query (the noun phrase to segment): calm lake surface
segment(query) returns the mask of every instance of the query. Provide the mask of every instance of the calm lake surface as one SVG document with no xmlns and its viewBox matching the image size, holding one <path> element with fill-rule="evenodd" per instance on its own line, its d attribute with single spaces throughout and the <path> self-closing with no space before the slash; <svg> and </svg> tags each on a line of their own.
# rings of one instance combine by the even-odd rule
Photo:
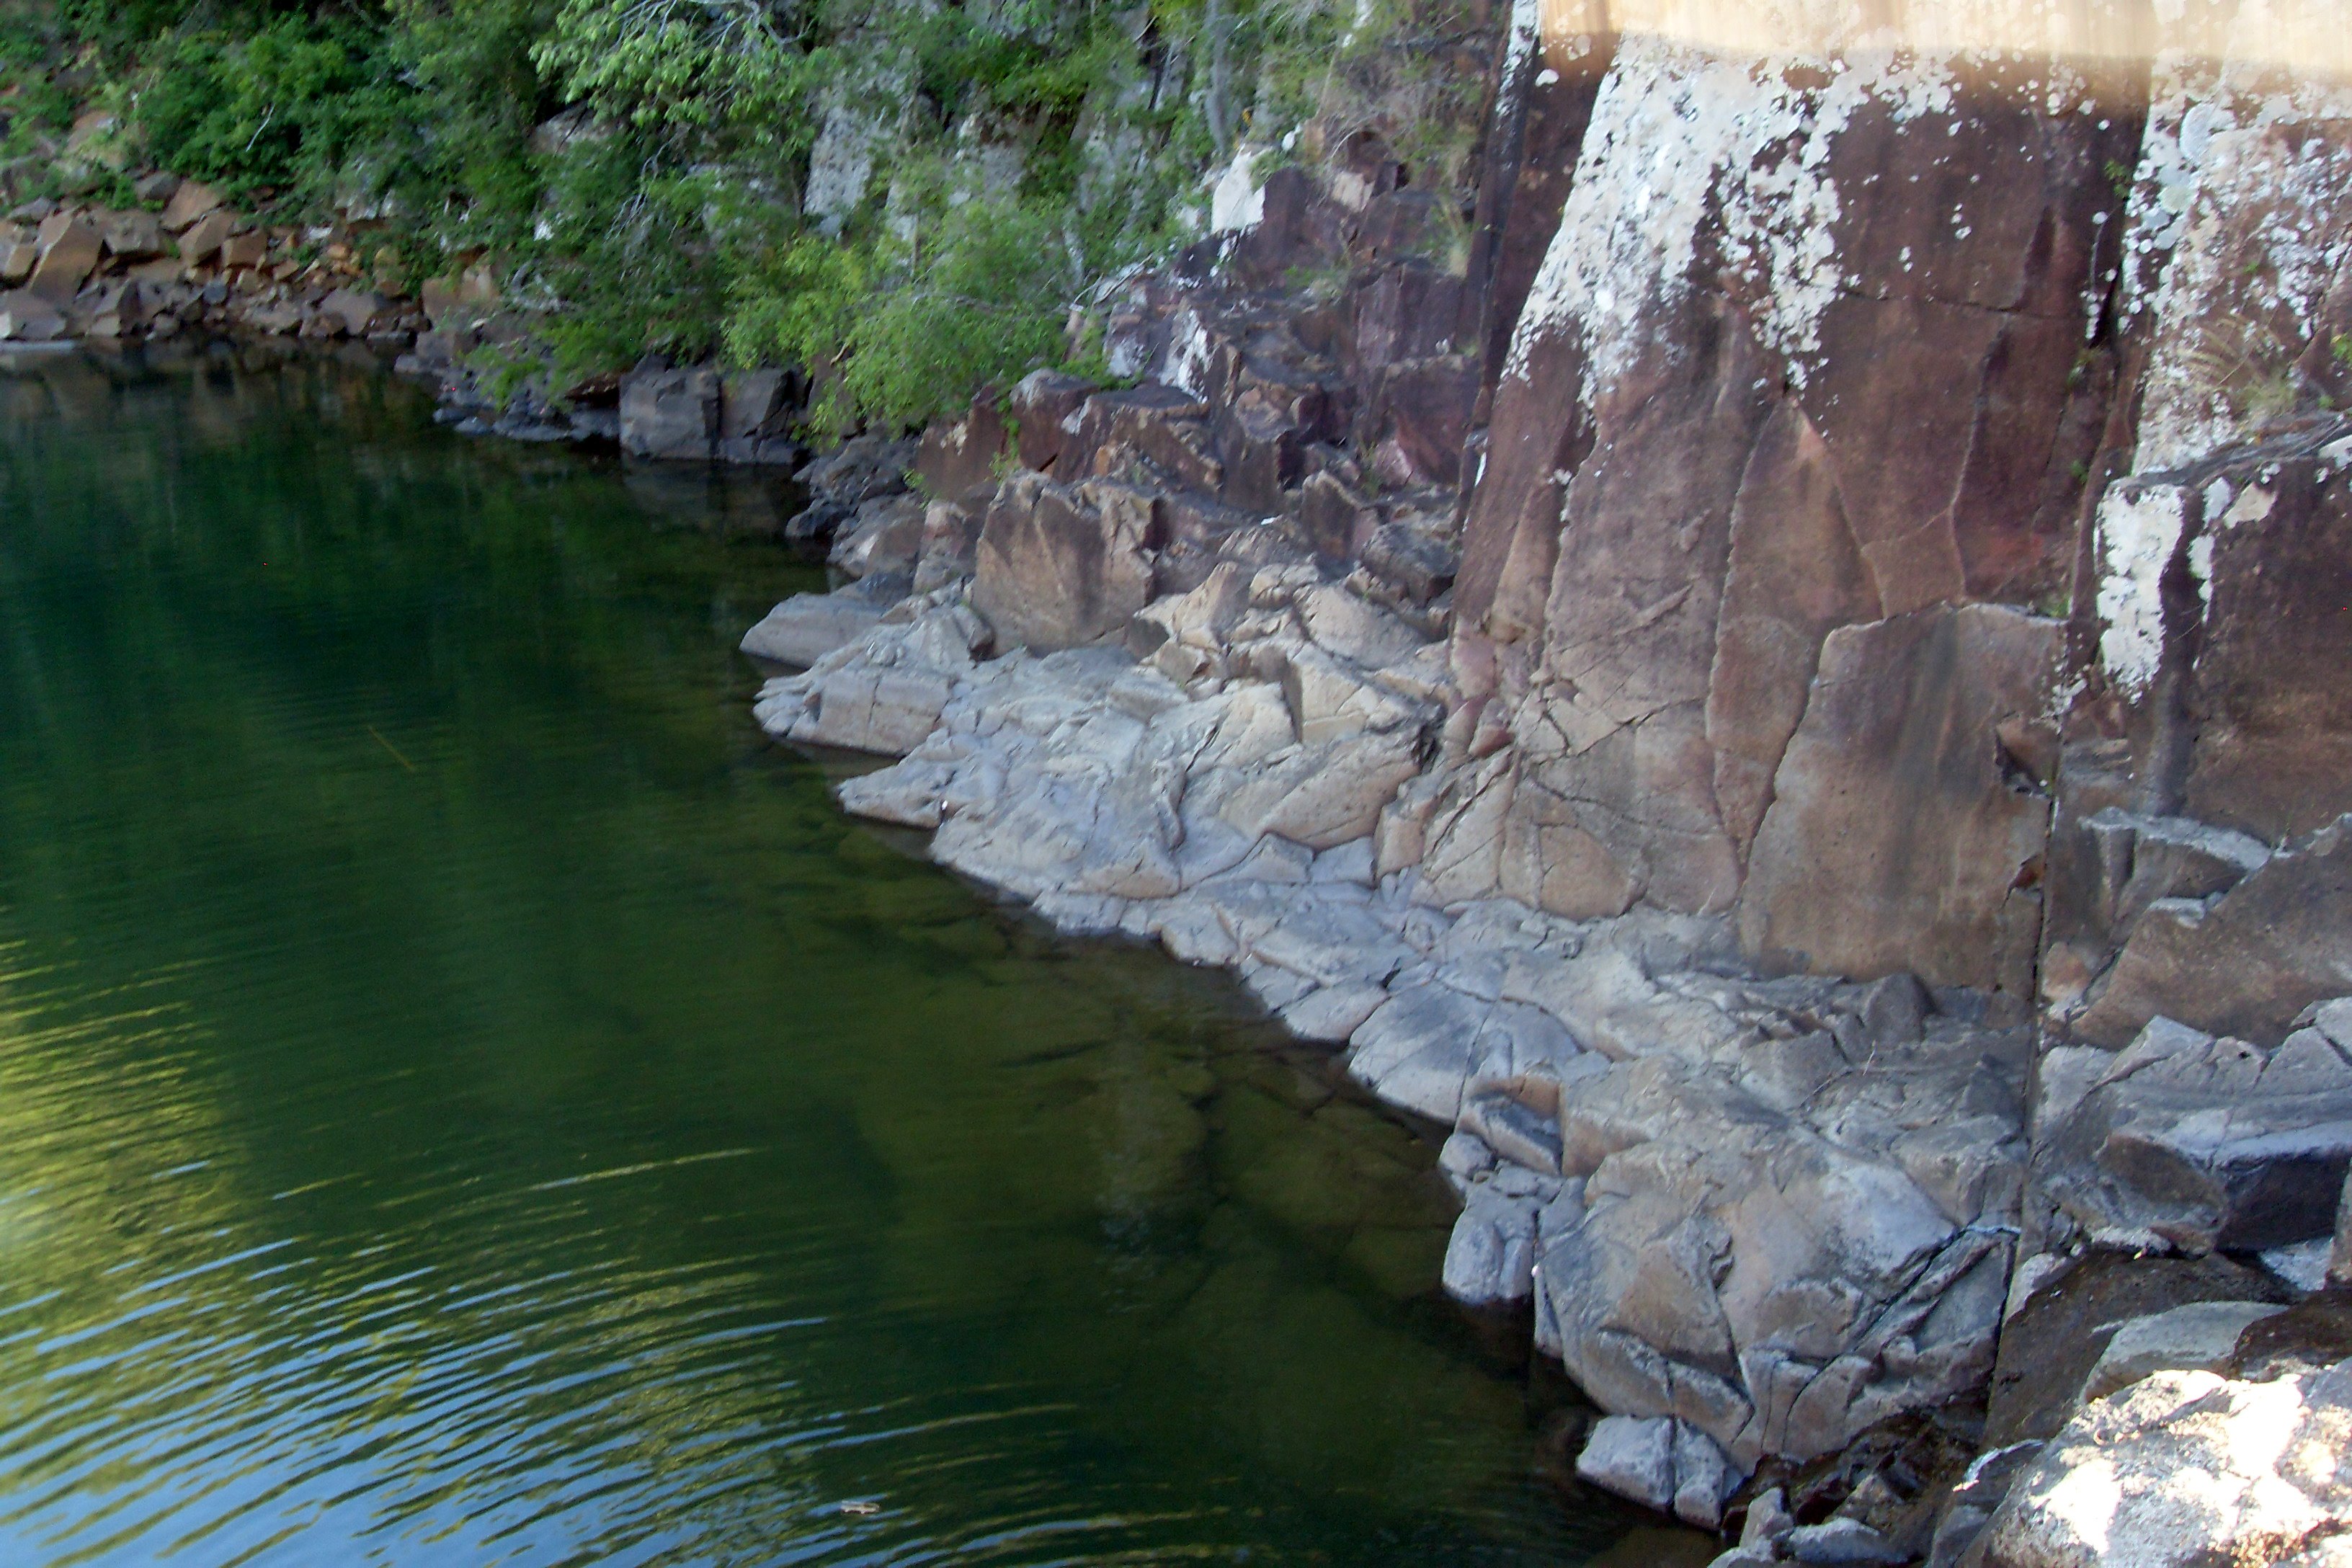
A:
<svg viewBox="0 0 2352 1568">
<path fill-rule="evenodd" d="M 1321 1056 L 1286 1047 L 1232 984 L 1145 951 L 1059 942 L 834 809 L 822 764 L 766 745 L 747 713 L 758 679 L 733 643 L 774 599 L 820 580 L 762 535 L 791 503 L 773 480 L 661 470 L 446 433 L 416 390 L 356 365 L 243 363 L 221 352 L 146 367 L 72 356 L 0 362 L 0 1563 L 1542 1563 L 1704 1562 L 1704 1546 L 1545 1479 L 1547 1402 L 1506 1340 L 1482 1339 L 1432 1290 L 1453 1210 L 1428 1144 L 1334 1083 Z"/>
</svg>

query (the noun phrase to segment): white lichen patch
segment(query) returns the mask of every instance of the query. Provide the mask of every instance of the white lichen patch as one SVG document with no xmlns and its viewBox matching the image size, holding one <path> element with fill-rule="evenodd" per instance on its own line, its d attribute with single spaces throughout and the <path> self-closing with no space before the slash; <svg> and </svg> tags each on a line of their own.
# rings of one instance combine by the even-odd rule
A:
<svg viewBox="0 0 2352 1568">
<path fill-rule="evenodd" d="M 2222 40 L 2211 36 L 2210 10 L 2176 4 L 2164 7 L 2165 47 L 2155 61 L 2150 117 L 2129 211 L 2122 305 L 2126 313 L 2152 313 L 2156 333 L 2137 465 L 2142 472 L 2175 467 L 2256 435 L 2263 423 L 2296 400 L 2288 367 L 2310 342 L 2328 286 L 2352 258 L 2352 152 L 2342 141 L 2342 125 L 2352 117 L 2352 84 L 2329 69 L 2324 52 L 2306 47 L 2293 71 L 2279 68 L 2280 51 L 2297 40 L 2350 35 L 2336 0 L 2245 0 Z"/>
<path fill-rule="evenodd" d="M 1264 219 L 1264 191 L 1253 166 L 1261 150 L 1244 144 L 1236 148 L 1233 161 L 1218 177 L 1211 190 L 1211 232 L 1218 234 L 1239 233 L 1254 228 Z"/>
<path fill-rule="evenodd" d="M 2101 654 L 2110 675 L 2126 692 L 2136 697 L 2145 692 L 2157 673 L 2163 644 L 2160 585 L 2164 572 L 2178 548 L 2186 517 L 2183 493 L 2174 487 L 2152 487 L 2145 490 L 2112 489 L 2103 498 L 2097 517 L 2103 560 L 2096 607 L 2105 626 Z"/>
<path fill-rule="evenodd" d="M 1569 200 L 1515 334 L 1505 373 L 1525 374 L 1529 352 L 1544 333 L 1571 330 L 1582 335 L 1592 372 L 1585 395 L 1622 372 L 1651 338 L 1655 317 L 1692 289 L 1701 224 L 1715 223 L 1724 275 L 1750 304 L 1759 332 L 1801 385 L 1819 350 L 1822 318 L 1847 280 L 1835 250 L 1842 196 L 1829 171 L 1837 138 L 1862 112 L 1886 116 L 1899 124 L 1954 112 L 1957 78 L 1946 65 L 1859 43 L 1829 58 L 1784 55 L 1733 58 L 1654 36 L 1626 39 L 1602 88 Z"/>
<path fill-rule="evenodd" d="M 1165 355 L 1154 379 L 1196 396 L 1205 394 L 1211 349 L 1206 329 L 1198 313 L 1188 306 L 1178 312 L 1171 323 L 1171 335 Z"/>
<path fill-rule="evenodd" d="M 2346 32 L 2336 0 L 2245 0 L 2224 43 L 2204 31 L 2214 13 L 2174 0 L 2159 9 L 2168 46 L 2156 60 L 2152 107 L 2128 217 L 2123 309 L 2150 317 L 2151 346 L 2134 469 L 2144 476 L 2179 469 L 2262 438 L 2281 421 L 2305 412 L 2308 399 L 2294 368 L 2318 331 L 2328 289 L 2352 263 L 2352 149 L 2340 138 L 2352 111 L 2352 86 L 2328 70 L 2324 52 L 2305 51 L 2295 72 L 2278 68 L 2282 43 L 2318 31 Z M 2102 658 L 2110 674 L 2127 692 L 2143 692 L 2155 673 L 2162 642 L 2158 580 L 2179 547 L 2185 507 L 2179 489 L 2160 486 L 2107 495 L 2100 508 Z M 2270 491 L 2219 483 L 2202 500 L 2214 531 L 2227 531 L 2267 515 Z M 2189 565 L 2201 580 L 2210 564 L 2210 536 L 2192 547 Z"/>
<path fill-rule="evenodd" d="M 2329 286 L 2352 260 L 2352 148 L 2328 138 L 2320 128 L 2271 121 L 2216 130 L 2207 138 L 2182 237 L 2154 300 L 2158 337 L 2149 369 L 2137 463 L 2142 471 L 2176 468 L 2234 442 L 2258 437 L 2264 425 L 2296 406 L 2301 392 L 2291 369 L 2315 334 Z"/>
</svg>

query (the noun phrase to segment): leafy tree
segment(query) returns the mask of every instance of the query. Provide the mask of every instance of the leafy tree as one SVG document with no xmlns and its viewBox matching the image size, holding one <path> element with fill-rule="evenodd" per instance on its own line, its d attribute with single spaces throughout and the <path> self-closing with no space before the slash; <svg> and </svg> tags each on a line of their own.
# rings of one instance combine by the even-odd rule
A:
<svg viewBox="0 0 2352 1568">
<path fill-rule="evenodd" d="M 1464 36 L 1459 0 L 1150 0 L 1130 11 L 1072 0 L 61 0 L 54 11 L 0 0 L 0 57 L 37 65 L 9 106 L 8 153 L 65 122 L 93 85 L 59 86 L 66 61 L 134 112 L 155 159 L 291 219 L 363 211 L 418 279 L 491 256 L 559 382 L 654 351 L 803 364 L 820 391 L 813 419 L 826 429 L 921 422 L 1071 351 L 1065 330 L 1109 279 L 1179 241 L 1203 168 L 1240 140 L 1263 148 L 1276 125 L 1376 126 L 1421 167 L 1459 163 L 1477 86 L 1444 68 L 1445 39 Z M 801 213 L 813 153 L 830 116 L 846 113 L 878 128 L 865 201 L 819 226 Z"/>
</svg>

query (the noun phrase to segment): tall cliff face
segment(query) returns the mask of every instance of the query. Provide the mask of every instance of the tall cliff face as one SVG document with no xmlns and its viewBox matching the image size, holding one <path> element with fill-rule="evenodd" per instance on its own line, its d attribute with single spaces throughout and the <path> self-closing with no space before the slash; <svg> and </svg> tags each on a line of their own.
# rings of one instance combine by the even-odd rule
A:
<svg viewBox="0 0 2352 1568">
<path fill-rule="evenodd" d="M 1474 234 L 1458 268 L 1417 245 L 1432 200 L 1374 138 L 1234 193 L 1232 233 L 1125 290 L 1106 324 L 1125 391 L 1039 374 L 1011 394 L 1012 441 L 989 405 L 926 438 L 929 504 L 840 484 L 850 590 L 782 606 L 745 644 L 812 668 L 768 687 L 759 713 L 777 734 L 906 754 L 841 792 L 851 810 L 939 830 L 933 852 L 1076 928 L 1154 937 L 1185 961 L 1228 964 L 1301 1035 L 1347 1045 L 1349 1071 L 1388 1100 L 1451 1127 L 1444 1163 L 1466 1197 L 1445 1282 L 1466 1300 L 1532 1301 L 1537 1342 L 1633 1433 L 1591 1464 L 1608 1483 L 1711 1523 L 1739 1477 L 1835 1453 L 1887 1419 L 1984 1391 L 2011 1313 L 2088 1249 L 2273 1252 L 2326 1234 L 2352 1148 L 2352 638 L 2345 469 L 2352 465 L 2352 147 L 2340 29 L 2326 2 L 1913 4 L 1896 21 L 1834 7 L 1521 5 L 1499 32 Z"/>
<path fill-rule="evenodd" d="M 2203 535 L 2161 475 L 2317 419 L 2342 386 L 2343 125 L 2332 88 L 2232 54 L 2224 17 L 2178 18 L 2152 68 L 2118 17 L 2067 52 L 1925 56 L 1833 32 L 1797 55 L 1739 56 L 1651 33 L 1621 41 L 1501 371 L 1465 531 L 1454 647 L 1464 770 L 1433 805 L 1424 873 L 1451 897 L 1497 890 L 1570 916 L 1614 914 L 1639 901 L 1692 912 L 1736 911 L 1744 950 L 1757 962 L 1867 976 L 1906 968 L 1937 983 L 2032 992 L 2043 920 L 2045 851 L 2061 743 L 2126 742 L 2142 802 L 2275 838 L 2320 826 L 2345 809 L 2342 606 L 2329 571 L 2281 571 L 2280 551 L 2341 570 L 2340 487 L 2308 456 L 2286 502 L 2241 500 L 2238 520 Z M 2200 603 L 2165 630 L 2166 572 Z M 2285 643 L 2311 655 L 2258 674 Z"/>
</svg>

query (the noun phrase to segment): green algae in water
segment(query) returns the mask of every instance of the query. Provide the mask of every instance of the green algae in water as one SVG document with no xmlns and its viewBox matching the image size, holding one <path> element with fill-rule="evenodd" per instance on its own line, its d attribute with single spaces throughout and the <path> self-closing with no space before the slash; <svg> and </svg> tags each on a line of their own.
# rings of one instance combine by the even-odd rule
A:
<svg viewBox="0 0 2352 1568">
<path fill-rule="evenodd" d="M 819 765 L 761 742 L 735 638 L 775 598 L 817 580 L 771 542 L 788 486 L 459 438 L 433 427 L 423 398 L 370 368 L 207 353 L 150 367 L 52 355 L 0 373 L 0 1562 L 34 1563 L 1531 1563 L 1704 1561 L 1706 1547 L 1540 1479 L 1537 1416 L 1513 1355 L 1483 1345 L 1432 1290 L 1453 1209 L 1425 1142 L 1332 1082 L 1325 1061 L 1284 1044 L 1228 983 L 1137 949 L 1060 942 L 835 811 Z"/>
</svg>

